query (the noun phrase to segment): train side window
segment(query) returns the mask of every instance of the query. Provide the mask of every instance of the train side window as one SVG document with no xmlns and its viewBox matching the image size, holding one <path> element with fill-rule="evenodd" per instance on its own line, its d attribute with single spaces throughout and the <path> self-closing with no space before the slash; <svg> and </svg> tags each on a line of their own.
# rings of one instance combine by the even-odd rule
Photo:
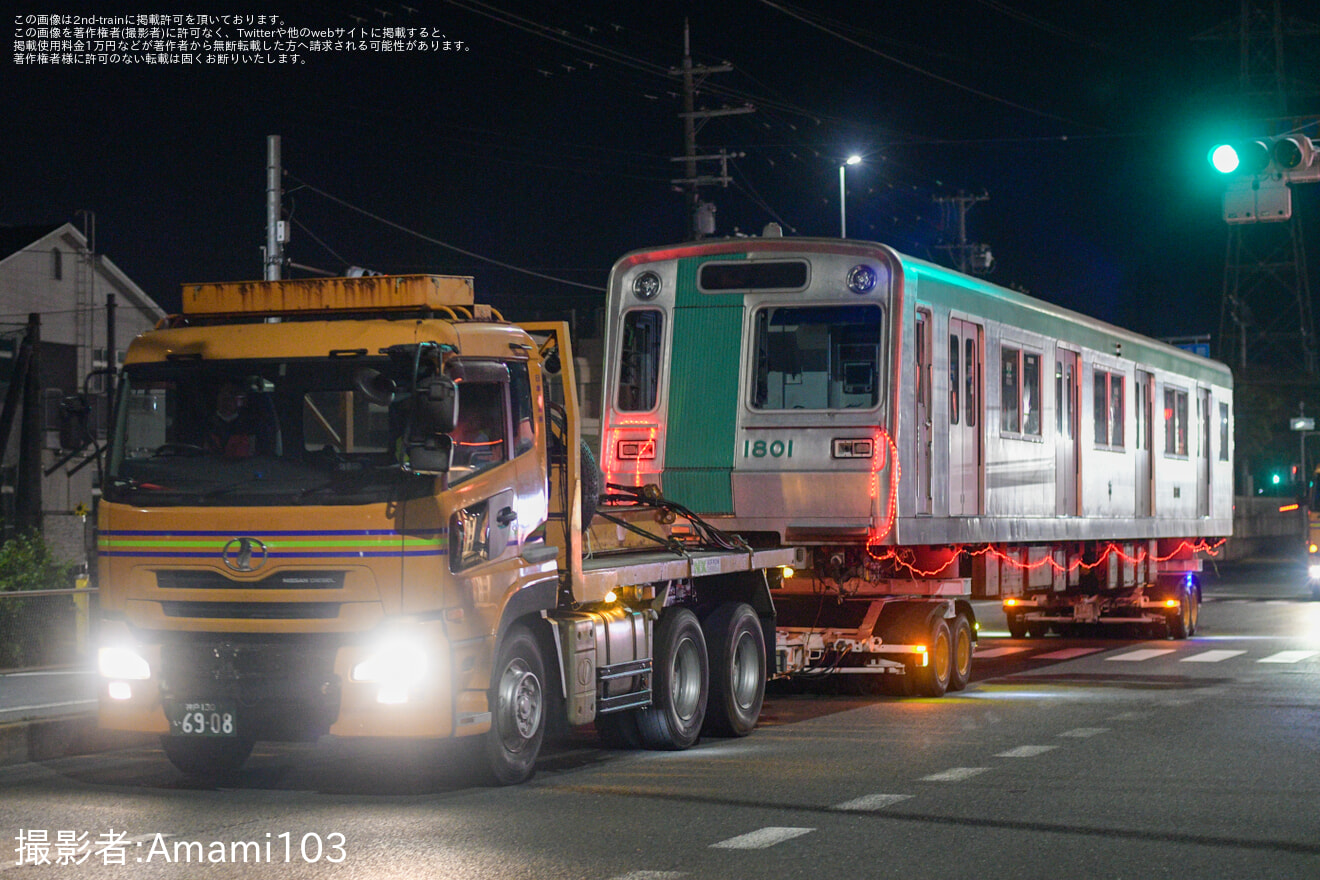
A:
<svg viewBox="0 0 1320 880">
<path fill-rule="evenodd" d="M 950 423 L 956 425 L 960 420 L 960 372 L 959 368 L 960 362 L 960 342 L 958 336 L 951 336 L 949 345 L 950 399 L 949 403 Z"/>
<path fill-rule="evenodd" d="M 1021 395 L 1019 372 L 1020 351 L 1004 346 L 1001 350 L 1001 432 L 1018 433 L 1020 429 Z"/>
<path fill-rule="evenodd" d="M 1094 373 L 1094 398 L 1095 444 L 1099 446 L 1120 449 L 1124 447 L 1124 418 L 1125 414 L 1124 385 L 1125 377 L 1121 374 L 1096 369 Z"/>
<path fill-rule="evenodd" d="M 1219 453 L 1218 457 L 1220 461 L 1229 461 L 1229 456 L 1230 435 L 1229 424 L 1229 407 L 1227 403 L 1219 403 Z"/>
<path fill-rule="evenodd" d="M 621 412 L 647 412 L 656 408 L 662 355 L 663 327 L 663 314 L 657 310 L 631 310 L 623 316 L 622 342 L 620 350 L 619 377 L 616 406 Z"/>
<path fill-rule="evenodd" d="M 1005 346 L 1001 350 L 1002 377 L 1001 382 L 1001 431 L 1005 433 L 1039 436 L 1042 432 L 1041 417 L 1041 355 Z M 1057 378 L 1061 385 L 1061 372 Z"/>
<path fill-rule="evenodd" d="M 1055 380 L 1055 400 L 1056 422 L 1056 434 L 1063 436 L 1064 395 L 1063 378 L 1063 365 L 1061 361 L 1056 361 Z"/>
<path fill-rule="evenodd" d="M 1186 457 L 1188 450 L 1188 393 L 1184 390 L 1173 388 L 1166 388 L 1164 392 L 1165 455 L 1180 457 Z"/>
<path fill-rule="evenodd" d="M 965 348 L 966 360 L 964 373 L 966 386 L 965 402 L 966 410 L 966 426 L 975 427 L 977 423 L 978 401 L 977 396 L 978 380 L 978 366 L 977 341 L 975 336 L 965 338 Z"/>
</svg>

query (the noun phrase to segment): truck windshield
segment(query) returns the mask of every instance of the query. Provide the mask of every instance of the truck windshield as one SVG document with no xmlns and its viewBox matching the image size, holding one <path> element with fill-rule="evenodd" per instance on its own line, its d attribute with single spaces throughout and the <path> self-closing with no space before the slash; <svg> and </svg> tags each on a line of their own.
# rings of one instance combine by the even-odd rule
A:
<svg viewBox="0 0 1320 880">
<path fill-rule="evenodd" d="M 880 400 L 880 374 L 881 308 L 868 305 L 763 308 L 756 313 L 756 346 L 752 406 L 762 410 L 813 410 L 875 408 Z"/>
<path fill-rule="evenodd" d="M 405 419 L 407 378 L 392 378 L 387 358 L 348 357 L 344 358 L 244 361 L 182 361 L 130 366 L 124 371 L 103 494 L 109 500 L 150 506 L 321 505 L 372 503 L 426 494 L 434 481 L 399 471 L 396 454 Z"/>
</svg>

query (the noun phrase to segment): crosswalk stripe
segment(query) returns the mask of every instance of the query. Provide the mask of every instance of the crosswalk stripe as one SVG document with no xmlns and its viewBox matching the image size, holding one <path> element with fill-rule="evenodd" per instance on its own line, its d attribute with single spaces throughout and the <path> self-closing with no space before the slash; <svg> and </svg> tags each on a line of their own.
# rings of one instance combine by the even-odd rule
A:
<svg viewBox="0 0 1320 880">
<path fill-rule="evenodd" d="M 1083 656 L 1105 650 L 1101 648 L 1070 648 L 1059 650 L 1044 654 L 1034 655 L 1028 659 L 1057 660 L 1065 660 Z"/>
<path fill-rule="evenodd" d="M 1238 650 L 1210 650 L 1181 659 L 1180 662 L 1220 662 L 1227 659 L 1244 654 L 1246 651 Z"/>
<path fill-rule="evenodd" d="M 815 828 L 770 826 L 713 844 L 710 848 L 745 850 L 764 849 L 785 841 L 813 832 Z"/>
<path fill-rule="evenodd" d="M 974 657 L 980 659 L 987 659 L 1001 657 L 1023 652 L 1031 649 L 1024 647 L 1000 647 L 998 648 L 982 649 L 978 648 L 975 652 Z"/>
<path fill-rule="evenodd" d="M 1142 649 L 1106 658 L 1107 661 L 1116 661 L 1139 662 L 1174 653 L 1174 649 Z"/>
<path fill-rule="evenodd" d="M 945 782 L 956 782 L 968 779 L 985 772 L 991 768 L 984 767 L 955 767 L 948 770 L 922 777 L 920 781 Z"/>
<path fill-rule="evenodd" d="M 869 811 L 881 809 L 910 798 L 912 795 L 900 794 L 891 794 L 878 793 L 866 795 L 835 805 L 833 809 L 843 811 Z"/>
<path fill-rule="evenodd" d="M 1023 745 L 997 754 L 996 757 L 1013 758 L 1029 758 L 1038 756 L 1057 748 L 1057 746 L 1049 745 Z"/>
<path fill-rule="evenodd" d="M 1256 662 L 1263 663 L 1282 663 L 1287 664 L 1296 663 L 1317 655 L 1320 651 L 1310 650 L 1292 650 L 1279 652 L 1261 659 Z"/>
</svg>

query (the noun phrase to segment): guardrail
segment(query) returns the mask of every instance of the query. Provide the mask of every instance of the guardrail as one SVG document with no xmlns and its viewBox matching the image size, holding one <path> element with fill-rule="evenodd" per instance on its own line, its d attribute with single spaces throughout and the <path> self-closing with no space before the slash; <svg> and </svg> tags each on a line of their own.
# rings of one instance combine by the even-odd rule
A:
<svg viewBox="0 0 1320 880">
<path fill-rule="evenodd" d="M 73 665 L 88 661 L 90 657 L 89 626 L 97 616 L 98 590 L 88 588 L 0 592 L 0 672 L 43 667 Z"/>
</svg>

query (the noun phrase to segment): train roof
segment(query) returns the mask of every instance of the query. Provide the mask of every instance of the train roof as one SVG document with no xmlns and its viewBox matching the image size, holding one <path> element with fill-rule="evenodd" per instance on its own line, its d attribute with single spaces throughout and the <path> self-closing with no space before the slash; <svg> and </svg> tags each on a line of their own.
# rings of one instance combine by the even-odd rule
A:
<svg viewBox="0 0 1320 880">
<path fill-rule="evenodd" d="M 811 252 L 880 256 L 906 278 L 916 279 L 917 298 L 949 305 L 953 309 L 1057 338 L 1061 337 L 1059 322 L 1068 324 L 1068 341 L 1108 354 L 1190 376 L 1225 387 L 1233 387 L 1232 372 L 1227 365 L 1093 317 L 900 252 L 884 243 L 855 239 L 765 237 L 710 240 L 632 251 L 615 263 L 615 272 L 642 263 L 689 257 L 760 252 L 784 254 Z"/>
</svg>

